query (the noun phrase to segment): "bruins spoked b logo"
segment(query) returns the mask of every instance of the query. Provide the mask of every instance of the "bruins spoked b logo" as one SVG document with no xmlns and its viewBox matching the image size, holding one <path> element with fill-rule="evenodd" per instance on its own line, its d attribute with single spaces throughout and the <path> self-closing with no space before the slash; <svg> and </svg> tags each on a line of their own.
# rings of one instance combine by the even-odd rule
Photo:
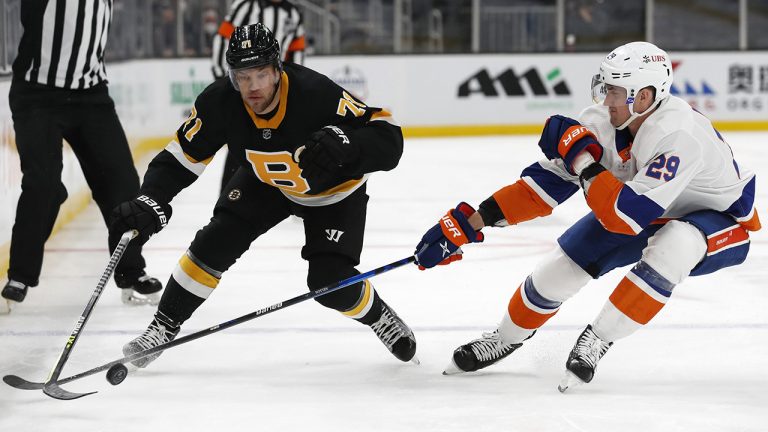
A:
<svg viewBox="0 0 768 432">
<path fill-rule="evenodd" d="M 240 199 L 242 195 L 241 191 L 238 189 L 233 189 L 228 193 L 227 198 L 231 201 L 236 201 Z"/>
</svg>

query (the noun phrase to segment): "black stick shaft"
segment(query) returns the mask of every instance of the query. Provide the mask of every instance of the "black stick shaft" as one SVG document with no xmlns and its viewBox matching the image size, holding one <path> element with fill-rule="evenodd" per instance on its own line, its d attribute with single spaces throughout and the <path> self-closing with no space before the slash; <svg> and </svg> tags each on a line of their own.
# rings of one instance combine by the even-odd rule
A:
<svg viewBox="0 0 768 432">
<path fill-rule="evenodd" d="M 63 384 L 89 376 L 108 369 L 116 364 L 125 363 L 139 359 L 161 351 L 169 349 L 237 325 L 304 301 L 318 297 L 357 283 L 415 261 L 415 257 L 411 256 L 358 275 L 349 278 L 324 287 L 269 306 L 236 318 L 179 338 L 152 348 L 110 362 L 81 373 L 67 377 L 57 381 L 58 384 Z"/>
<path fill-rule="evenodd" d="M 89 301 L 74 327 L 57 362 L 47 378 L 46 383 L 55 382 L 58 378 L 74 347 L 94 308 L 96 303 L 100 297 L 106 284 L 123 254 L 128 244 L 135 235 L 133 231 L 129 231 L 123 234 L 108 263 Z"/>
</svg>

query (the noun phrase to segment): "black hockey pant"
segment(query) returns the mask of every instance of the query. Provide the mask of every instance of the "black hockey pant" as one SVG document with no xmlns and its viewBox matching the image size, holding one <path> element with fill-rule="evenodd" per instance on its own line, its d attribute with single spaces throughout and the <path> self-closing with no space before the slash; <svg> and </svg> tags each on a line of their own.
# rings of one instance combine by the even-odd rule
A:
<svg viewBox="0 0 768 432">
<path fill-rule="evenodd" d="M 67 141 L 78 159 L 81 169 L 104 219 L 108 223 L 110 211 L 120 203 L 135 197 L 139 188 L 139 181 L 126 138 L 105 84 L 79 91 L 59 89 L 17 81 L 13 83 L 9 96 L 22 172 L 22 191 L 18 203 L 12 234 L 8 277 L 31 286 L 37 285 L 42 266 L 44 245 L 51 233 L 61 205 L 67 197 L 67 191 L 61 180 L 63 139 Z M 130 278 L 141 273 L 145 265 L 139 246 L 128 247 L 115 272 Z M 116 238 L 109 246 L 112 251 L 116 245 Z"/>
</svg>

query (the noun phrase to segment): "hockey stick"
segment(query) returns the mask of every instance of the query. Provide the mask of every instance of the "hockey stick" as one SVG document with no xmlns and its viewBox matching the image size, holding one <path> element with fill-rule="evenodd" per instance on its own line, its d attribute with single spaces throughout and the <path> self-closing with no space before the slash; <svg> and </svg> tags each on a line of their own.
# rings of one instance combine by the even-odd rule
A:
<svg viewBox="0 0 768 432">
<path fill-rule="evenodd" d="M 107 282 L 124 253 L 128 244 L 139 232 L 132 230 L 124 233 L 114 251 L 89 301 L 74 327 L 58 360 L 44 383 L 31 382 L 14 375 L 7 375 L 2 378 L 9 385 L 16 388 L 30 390 L 42 389 L 50 397 L 67 399 L 73 396 L 80 397 L 58 387 L 57 381 L 65 364 L 92 312 L 96 303 L 100 297 Z"/>
<path fill-rule="evenodd" d="M 96 391 L 85 393 L 72 393 L 60 388 L 58 384 L 63 384 L 80 379 L 128 362 L 143 358 L 158 352 L 166 350 L 240 324 L 298 303 L 324 295 L 354 284 L 410 263 L 415 262 L 415 256 L 411 256 L 343 280 L 258 310 L 236 318 L 190 334 L 146 350 L 112 361 L 78 374 L 58 380 L 50 380 L 44 385 L 40 383 L 30 383 L 32 387 L 19 385 L 22 379 L 12 375 L 5 376 L 3 380 L 12 387 L 31 390 L 44 388 L 44 393 L 56 399 L 67 400 L 74 399 L 96 393 Z M 45 391 L 49 388 L 55 388 L 57 391 Z M 123 381 L 120 379 L 116 384 Z"/>
</svg>

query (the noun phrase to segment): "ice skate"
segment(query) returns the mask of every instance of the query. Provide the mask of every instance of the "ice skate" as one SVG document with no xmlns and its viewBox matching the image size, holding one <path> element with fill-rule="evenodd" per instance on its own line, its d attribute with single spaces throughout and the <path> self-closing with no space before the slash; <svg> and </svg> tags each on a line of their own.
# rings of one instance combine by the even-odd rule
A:
<svg viewBox="0 0 768 432">
<path fill-rule="evenodd" d="M 143 273 L 137 278 L 133 279 L 124 277 L 117 274 L 115 276 L 115 281 L 117 285 L 122 291 L 121 297 L 124 304 L 129 305 L 158 305 L 160 300 L 161 294 L 163 287 L 161 283 L 158 279 L 149 276 Z"/>
<path fill-rule="evenodd" d="M 413 333 L 411 330 L 386 303 L 382 299 L 381 303 L 382 307 L 381 315 L 378 321 L 370 325 L 377 336 L 387 348 L 395 357 L 404 362 L 412 361 L 417 364 L 421 363 L 415 355 L 416 349 L 416 341 Z"/>
<path fill-rule="evenodd" d="M 454 351 L 451 363 L 444 370 L 443 375 L 451 375 L 460 373 L 476 371 L 489 366 L 504 358 L 522 346 L 522 343 L 510 344 L 504 344 L 501 339 L 497 329 L 492 332 L 483 333 L 482 337 L 459 347 Z"/>
<path fill-rule="evenodd" d="M 557 389 L 562 393 L 568 389 L 585 383 L 589 383 L 593 379 L 597 364 L 611 346 L 613 342 L 606 342 L 599 338 L 594 332 L 589 324 L 579 337 L 570 354 L 566 364 L 566 372 Z"/>
<path fill-rule="evenodd" d="M 155 317 L 143 334 L 124 345 L 122 351 L 125 356 L 129 356 L 145 350 L 153 348 L 164 343 L 172 341 L 180 331 L 180 324 L 167 317 L 163 313 L 158 311 L 155 315 Z M 144 368 L 161 355 L 162 351 L 130 362 L 138 368 Z"/>
<path fill-rule="evenodd" d="M 0 314 L 7 314 L 20 303 L 25 299 L 29 287 L 23 283 L 13 280 L 9 280 L 3 289 L 1 294 L 3 298 L 2 303 L 0 306 Z"/>
</svg>

